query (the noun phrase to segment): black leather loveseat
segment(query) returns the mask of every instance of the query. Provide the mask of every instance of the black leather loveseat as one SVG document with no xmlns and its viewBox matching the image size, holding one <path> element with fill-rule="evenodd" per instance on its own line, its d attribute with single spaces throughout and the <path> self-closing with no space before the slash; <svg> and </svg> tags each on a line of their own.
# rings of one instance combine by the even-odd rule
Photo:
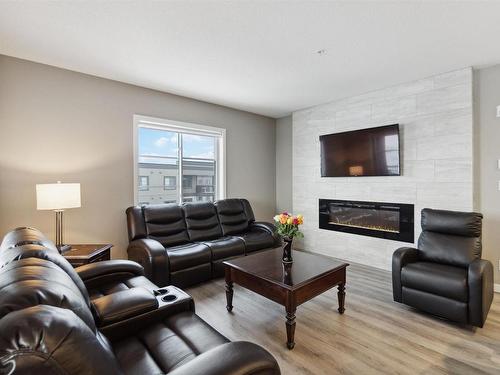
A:
<svg viewBox="0 0 500 375">
<path fill-rule="evenodd" d="M 128 253 L 129 259 L 140 263 L 144 268 L 147 277 L 159 286 L 171 284 L 184 287 L 223 275 L 222 261 L 233 258 L 243 256 L 258 250 L 276 247 L 281 243 L 281 238 L 277 235 L 273 224 L 262 222 L 256 222 L 251 206 L 246 199 L 226 199 L 211 203 L 189 203 L 181 205 L 170 204 L 130 207 L 126 210 L 129 240 Z"/>
<path fill-rule="evenodd" d="M 195 314 L 193 298 L 174 286 L 159 289 L 136 272 L 142 268 L 136 264 L 134 272 L 128 272 L 126 266 L 130 261 L 106 261 L 82 267 L 91 285 L 106 285 L 106 295 L 89 297 L 88 285 L 79 276 L 80 270 L 72 267 L 40 232 L 31 228 L 21 228 L 8 234 L 0 247 L 0 374 L 61 374 L 78 375 L 101 374 L 112 375 L 123 374 L 138 375 L 159 374 L 180 375 L 250 375 L 279 374 L 280 370 L 274 358 L 263 348 L 248 342 L 230 342 Z M 91 278 L 91 266 L 100 267 Z M 153 286 L 155 293 L 148 289 Z M 108 274 L 103 270 L 108 267 Z"/>
<path fill-rule="evenodd" d="M 442 210 L 426 209 L 422 209 L 421 218 L 422 233 L 418 239 L 418 249 L 407 247 L 398 249 L 393 253 L 392 268 L 393 290 L 394 300 L 442 317 L 464 324 L 482 327 L 485 321 L 493 299 L 493 266 L 489 261 L 481 259 L 482 248 L 481 243 L 482 215 L 478 213 L 459 212 Z"/>
</svg>

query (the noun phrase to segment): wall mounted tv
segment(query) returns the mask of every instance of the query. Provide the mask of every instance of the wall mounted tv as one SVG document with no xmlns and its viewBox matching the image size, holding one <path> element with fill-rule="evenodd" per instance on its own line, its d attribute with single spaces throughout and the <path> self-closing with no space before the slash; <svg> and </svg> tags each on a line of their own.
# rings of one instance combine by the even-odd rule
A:
<svg viewBox="0 0 500 375">
<path fill-rule="evenodd" d="M 324 135 L 320 136 L 321 156 L 321 177 L 327 177 L 383 176 L 399 176 L 401 171 L 400 164 L 400 153 L 399 124 L 390 125 L 353 131 Z"/>
</svg>

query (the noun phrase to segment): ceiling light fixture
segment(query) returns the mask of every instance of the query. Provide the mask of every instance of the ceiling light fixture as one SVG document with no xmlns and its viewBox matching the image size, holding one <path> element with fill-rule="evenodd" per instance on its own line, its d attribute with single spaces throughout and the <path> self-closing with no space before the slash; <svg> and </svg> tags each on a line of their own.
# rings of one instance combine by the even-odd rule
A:
<svg viewBox="0 0 500 375">
<path fill-rule="evenodd" d="M 315 52 L 317 53 L 317 54 L 321 56 L 325 55 L 327 51 L 326 49 L 321 49 Z"/>
</svg>

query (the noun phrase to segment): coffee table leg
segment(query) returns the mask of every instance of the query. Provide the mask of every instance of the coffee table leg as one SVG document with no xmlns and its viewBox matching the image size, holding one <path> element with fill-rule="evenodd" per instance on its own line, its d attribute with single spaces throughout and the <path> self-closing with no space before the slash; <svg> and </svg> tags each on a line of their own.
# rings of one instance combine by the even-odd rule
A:
<svg viewBox="0 0 500 375">
<path fill-rule="evenodd" d="M 345 310 L 344 306 L 345 302 L 345 283 L 342 283 L 338 285 L 338 304 L 339 302 L 338 312 L 341 314 L 343 314 Z"/>
<path fill-rule="evenodd" d="M 226 280 L 226 298 L 227 302 L 226 309 L 230 312 L 232 311 L 233 307 L 232 303 L 233 299 L 233 282 L 231 281 Z"/>
<path fill-rule="evenodd" d="M 289 349 L 293 349 L 295 344 L 294 340 L 295 326 L 296 328 L 295 315 L 296 309 L 294 308 L 292 309 L 286 309 L 286 321 L 287 343 L 287 348 Z"/>
</svg>

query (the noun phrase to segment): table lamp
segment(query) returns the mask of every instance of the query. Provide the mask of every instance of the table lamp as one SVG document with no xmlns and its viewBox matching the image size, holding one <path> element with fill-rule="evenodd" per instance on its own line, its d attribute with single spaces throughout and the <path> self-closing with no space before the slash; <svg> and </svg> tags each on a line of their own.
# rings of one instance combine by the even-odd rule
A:
<svg viewBox="0 0 500 375">
<path fill-rule="evenodd" d="M 80 183 L 61 183 L 59 180 L 57 183 L 47 184 L 36 184 L 37 210 L 51 210 L 55 211 L 56 217 L 56 246 L 60 253 L 67 251 L 71 248 L 69 245 L 64 245 L 63 236 L 63 213 L 65 209 L 81 207 Z"/>
</svg>

